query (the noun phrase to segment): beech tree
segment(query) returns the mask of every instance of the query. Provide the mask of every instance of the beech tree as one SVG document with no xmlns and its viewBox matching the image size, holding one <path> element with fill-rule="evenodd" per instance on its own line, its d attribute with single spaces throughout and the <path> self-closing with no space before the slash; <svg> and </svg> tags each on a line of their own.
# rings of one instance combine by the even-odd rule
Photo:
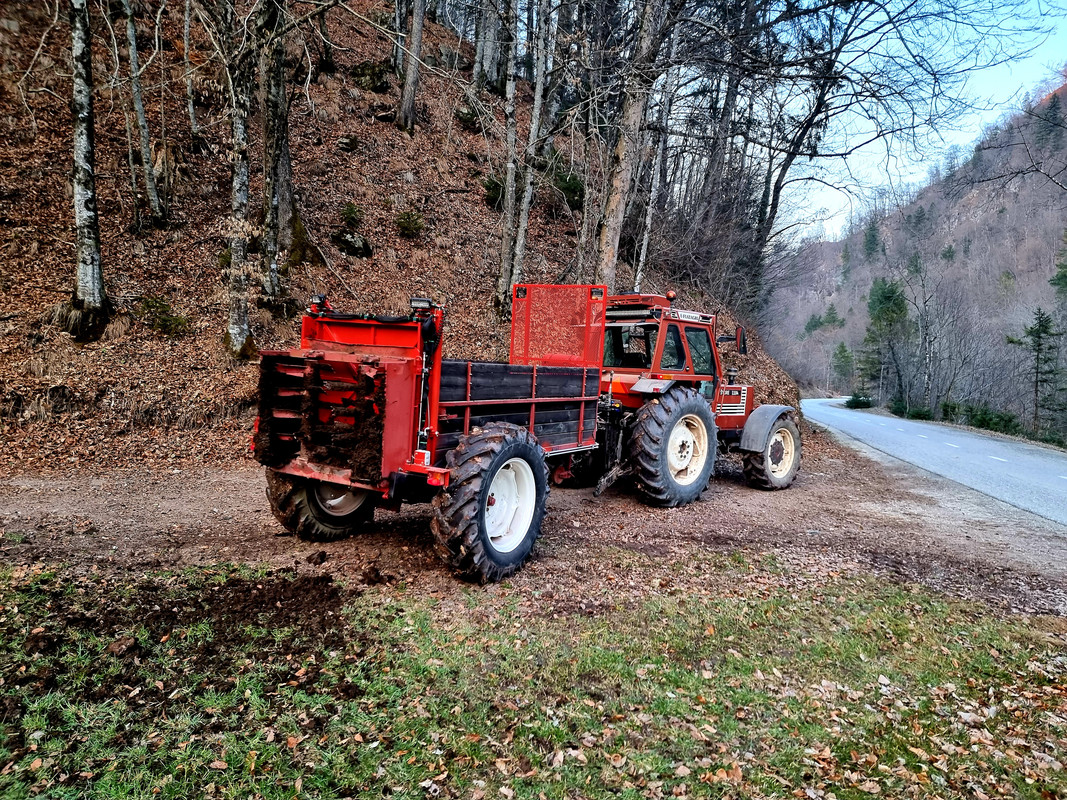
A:
<svg viewBox="0 0 1067 800">
<path fill-rule="evenodd" d="M 407 40 L 407 63 L 404 75 L 404 83 L 397 116 L 397 123 L 399 127 L 410 132 L 414 132 L 415 120 L 415 100 L 418 81 L 423 29 L 426 10 L 426 0 L 414 0 L 412 16 L 411 33 Z"/>
<path fill-rule="evenodd" d="M 78 338 L 94 338 L 102 332 L 108 320 L 111 307 L 103 282 L 95 176 L 95 128 L 90 19 L 86 0 L 69 0 L 68 8 L 72 39 L 71 57 L 73 70 L 72 88 L 73 164 L 72 178 L 75 231 L 75 287 L 70 301 L 57 306 L 53 320 Z"/>
<path fill-rule="evenodd" d="M 130 75 L 131 100 L 135 114 L 139 136 L 140 154 L 147 198 L 153 221 L 159 223 L 165 219 L 166 213 L 159 194 L 154 173 L 150 134 L 143 99 L 143 94 L 134 16 L 129 0 L 122 0 L 122 5 L 126 20 L 126 28 Z"/>
</svg>

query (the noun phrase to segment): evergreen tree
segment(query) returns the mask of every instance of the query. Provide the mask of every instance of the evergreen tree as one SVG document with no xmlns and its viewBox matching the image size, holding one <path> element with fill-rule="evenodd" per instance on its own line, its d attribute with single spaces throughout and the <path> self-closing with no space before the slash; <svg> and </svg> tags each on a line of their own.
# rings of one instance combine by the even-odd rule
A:
<svg viewBox="0 0 1067 800">
<path fill-rule="evenodd" d="M 813 313 L 809 318 L 805 325 L 804 332 L 806 335 L 810 335 L 823 326 L 824 322 L 823 318 L 819 315 Z"/>
<path fill-rule="evenodd" d="M 1053 151 L 1059 150 L 1062 145 L 1063 130 L 1065 122 L 1062 111 L 1062 104 L 1058 94 L 1054 93 L 1047 106 L 1038 116 L 1035 142 L 1041 149 L 1050 146 Z"/>
<path fill-rule="evenodd" d="M 846 346 L 844 342 L 840 342 L 831 357 L 831 365 L 834 375 L 846 389 L 851 389 L 855 361 L 851 350 Z"/>
<path fill-rule="evenodd" d="M 1065 229 L 1063 236 L 1064 247 L 1059 251 L 1056 263 L 1056 273 L 1050 280 L 1050 284 L 1055 287 L 1056 295 L 1061 306 L 1067 306 L 1067 229 Z"/>
<path fill-rule="evenodd" d="M 876 221 L 872 217 L 865 231 L 863 246 L 865 261 L 870 262 L 879 251 L 881 243 L 879 231 Z"/>
<path fill-rule="evenodd" d="M 873 364 L 869 362 L 871 379 L 880 377 L 881 368 L 886 365 L 892 368 L 896 384 L 894 396 L 902 399 L 904 392 L 904 377 L 903 348 L 911 332 L 906 296 L 900 284 L 885 278 L 876 278 L 873 283 L 868 299 L 869 323 L 864 344 L 876 353 Z"/>
<path fill-rule="evenodd" d="M 847 282 L 850 276 L 852 267 L 852 255 L 848 243 L 846 242 L 843 247 L 841 254 L 841 283 Z"/>
<path fill-rule="evenodd" d="M 1007 337 L 1007 342 L 1025 349 L 1032 360 L 1033 392 L 1033 418 L 1032 429 L 1037 432 L 1047 428 L 1053 414 L 1059 410 L 1058 396 L 1061 392 L 1060 380 L 1061 376 L 1058 366 L 1058 355 L 1059 339 L 1065 332 L 1056 329 L 1052 316 L 1039 307 L 1035 312 L 1032 324 L 1024 328 L 1023 338 Z"/>
<path fill-rule="evenodd" d="M 822 324 L 829 327 L 844 327 L 845 321 L 838 313 L 834 304 L 831 302 L 822 318 Z"/>
</svg>

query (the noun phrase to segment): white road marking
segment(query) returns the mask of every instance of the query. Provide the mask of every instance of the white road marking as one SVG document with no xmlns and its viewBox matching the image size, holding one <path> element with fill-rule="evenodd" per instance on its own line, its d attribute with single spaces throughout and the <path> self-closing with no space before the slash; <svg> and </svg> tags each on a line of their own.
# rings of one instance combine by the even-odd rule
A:
<svg viewBox="0 0 1067 800">
<path fill-rule="evenodd" d="M 1007 459 L 1002 458 L 993 456 L 987 456 L 991 459 L 996 460 L 1002 462 L 1007 462 Z"/>
<path fill-rule="evenodd" d="M 904 429 L 900 428 L 896 428 L 896 430 L 900 432 L 904 432 Z"/>
<path fill-rule="evenodd" d="M 920 438 L 928 439 L 928 436 L 920 434 L 917 436 Z"/>
<path fill-rule="evenodd" d="M 1059 477 L 1065 480 L 1067 480 L 1067 475 L 1061 475 Z"/>
<path fill-rule="evenodd" d="M 957 445 L 950 443 L 946 442 L 943 444 L 946 444 L 948 446 L 959 449 L 959 445 Z"/>
</svg>

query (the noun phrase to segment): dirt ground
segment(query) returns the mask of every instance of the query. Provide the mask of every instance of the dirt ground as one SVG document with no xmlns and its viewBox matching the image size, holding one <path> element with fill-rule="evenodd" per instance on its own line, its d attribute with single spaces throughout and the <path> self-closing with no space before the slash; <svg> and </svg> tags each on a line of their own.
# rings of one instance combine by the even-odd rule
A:
<svg viewBox="0 0 1067 800">
<path fill-rule="evenodd" d="M 653 509 L 633 499 L 624 484 L 595 499 L 591 490 L 552 489 L 542 538 L 532 560 L 511 582 L 520 592 L 536 594 L 548 611 L 595 610 L 604 586 L 632 585 L 636 594 L 671 583 L 670 566 L 703 549 L 751 559 L 773 558 L 787 570 L 874 571 L 896 580 L 917 582 L 955 596 L 981 599 L 1015 612 L 1067 615 L 1067 529 L 886 457 L 878 460 L 839 444 L 822 431 L 805 426 L 805 457 L 797 483 L 788 491 L 769 493 L 747 488 L 737 465 L 725 459 L 701 501 L 682 509 Z M 8 567 L 62 566 L 77 573 L 94 571 L 132 573 L 218 563 L 251 564 L 312 576 L 328 574 L 352 585 L 401 583 L 437 596 L 459 598 L 472 587 L 454 578 L 431 550 L 428 506 L 412 506 L 397 514 L 379 510 L 373 530 L 350 540 L 328 544 L 310 543 L 285 535 L 269 511 L 260 467 L 197 466 L 151 471 L 133 469 L 45 476 L 23 475 L 0 480 L 0 558 Z"/>
</svg>

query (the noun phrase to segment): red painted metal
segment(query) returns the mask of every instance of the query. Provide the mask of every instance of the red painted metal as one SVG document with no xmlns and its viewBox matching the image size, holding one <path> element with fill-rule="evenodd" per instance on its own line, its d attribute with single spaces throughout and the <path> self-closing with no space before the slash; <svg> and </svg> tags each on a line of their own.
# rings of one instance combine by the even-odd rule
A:
<svg viewBox="0 0 1067 800">
<path fill-rule="evenodd" d="M 565 366 L 600 368 L 603 358 L 605 313 L 607 295 L 606 286 L 521 284 L 514 286 L 512 304 L 512 327 L 510 363 L 520 365 Z"/>
</svg>

